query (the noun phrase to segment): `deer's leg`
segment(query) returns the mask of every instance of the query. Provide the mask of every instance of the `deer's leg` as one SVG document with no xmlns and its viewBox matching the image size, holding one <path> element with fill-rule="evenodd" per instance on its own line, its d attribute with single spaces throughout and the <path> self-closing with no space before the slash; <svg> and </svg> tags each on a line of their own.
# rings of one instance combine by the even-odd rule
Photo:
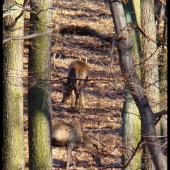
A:
<svg viewBox="0 0 170 170">
<path fill-rule="evenodd" d="M 79 101 L 79 109 L 81 109 L 81 106 L 84 107 L 83 92 L 83 90 L 81 88 L 79 94 L 80 94 Z"/>
<path fill-rule="evenodd" d="M 84 102 L 83 91 L 81 94 L 81 104 L 84 109 L 85 107 Z"/>
<path fill-rule="evenodd" d="M 76 108 L 79 96 L 78 81 L 76 84 L 75 90 L 74 91 L 76 96 L 75 103 L 75 108 Z"/>
<path fill-rule="evenodd" d="M 85 107 L 83 106 L 85 105 L 81 105 L 84 103 L 83 98 L 83 84 L 81 80 L 80 84 L 79 89 L 78 91 L 80 96 L 79 97 L 79 109 L 81 109 L 81 106 Z"/>
<path fill-rule="evenodd" d="M 79 96 L 79 94 L 76 90 L 75 94 L 76 96 L 75 104 L 75 108 L 76 108 Z"/>
<path fill-rule="evenodd" d="M 79 109 L 81 109 L 82 97 L 82 93 L 80 91 L 79 103 Z"/>
<path fill-rule="evenodd" d="M 83 81 L 81 84 L 80 91 L 81 97 L 80 95 L 81 101 L 81 106 L 84 107 L 85 107 L 83 93 L 85 88 L 87 84 L 87 81 Z M 88 79 L 88 77 L 85 78 Z"/>
<path fill-rule="evenodd" d="M 71 108 L 73 108 L 73 100 L 74 90 L 72 90 L 71 95 Z"/>
<path fill-rule="evenodd" d="M 67 164 L 66 169 L 69 170 L 70 160 L 72 157 L 72 151 L 74 147 L 74 144 L 72 144 L 68 143 L 67 150 Z"/>
<path fill-rule="evenodd" d="M 80 97 L 79 98 L 79 109 L 81 109 L 81 100 L 82 96 L 81 98 L 81 93 L 79 93 Z"/>
<path fill-rule="evenodd" d="M 80 93 L 79 91 L 80 97 L 80 108 L 82 105 L 83 109 L 85 107 L 83 94 L 84 90 L 84 86 L 81 86 L 80 89 Z M 83 85 L 84 85 L 84 84 L 83 83 Z"/>
<path fill-rule="evenodd" d="M 74 156 L 74 152 L 76 151 L 72 151 L 73 164 L 73 169 L 76 169 L 76 166 L 74 158 L 76 158 Z"/>
</svg>

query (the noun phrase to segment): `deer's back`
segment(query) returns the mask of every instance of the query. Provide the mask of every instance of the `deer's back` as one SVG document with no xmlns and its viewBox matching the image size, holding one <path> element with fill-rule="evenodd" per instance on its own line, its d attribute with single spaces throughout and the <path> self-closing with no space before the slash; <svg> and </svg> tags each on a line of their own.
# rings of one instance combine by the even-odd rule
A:
<svg viewBox="0 0 170 170">
<path fill-rule="evenodd" d="M 89 69 L 87 64 L 81 60 L 77 60 L 73 61 L 69 66 L 68 71 L 68 77 L 73 78 L 82 79 L 86 79 L 89 73 Z"/>
<path fill-rule="evenodd" d="M 82 144 L 83 142 L 83 137 L 82 137 L 83 135 L 81 130 L 78 126 L 70 124 L 65 123 L 60 121 L 61 122 L 58 122 L 54 124 L 53 123 L 52 130 L 52 145 L 55 146 L 59 146 L 57 147 L 63 146 L 67 146 L 68 141 L 70 143 L 75 143 L 77 146 Z"/>
</svg>

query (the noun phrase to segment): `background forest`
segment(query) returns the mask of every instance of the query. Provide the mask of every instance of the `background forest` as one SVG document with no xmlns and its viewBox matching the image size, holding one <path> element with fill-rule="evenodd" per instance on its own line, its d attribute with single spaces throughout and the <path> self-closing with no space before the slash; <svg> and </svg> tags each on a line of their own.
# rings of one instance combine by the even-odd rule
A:
<svg viewBox="0 0 170 170">
<path fill-rule="evenodd" d="M 55 122 L 62 121 L 75 124 L 81 128 L 99 148 L 98 155 L 101 160 L 101 165 L 96 164 L 90 151 L 82 147 L 75 149 L 73 159 L 75 163 L 76 169 L 146 169 L 151 170 L 158 169 L 163 170 L 167 169 L 167 45 L 167 25 L 166 0 L 133 0 L 116 2 L 104 0 L 73 0 L 44 0 L 40 1 L 20 0 L 4 0 L 3 5 L 3 131 L 2 154 L 3 166 L 4 170 L 19 169 L 65 169 L 67 160 L 67 148 L 51 147 L 51 127 Z M 89 79 L 84 92 L 84 102 L 86 107 L 81 109 L 71 109 L 71 98 L 65 104 L 61 104 L 63 95 L 62 90 L 62 83 L 66 80 L 68 65 L 76 59 L 82 59 L 89 67 Z M 72 163 L 69 169 L 73 169 Z"/>
</svg>

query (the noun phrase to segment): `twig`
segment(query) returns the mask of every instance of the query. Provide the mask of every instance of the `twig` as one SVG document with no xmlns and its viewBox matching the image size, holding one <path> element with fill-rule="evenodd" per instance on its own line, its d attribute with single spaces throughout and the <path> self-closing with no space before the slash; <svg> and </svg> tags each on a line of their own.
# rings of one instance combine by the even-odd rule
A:
<svg viewBox="0 0 170 170">
<path fill-rule="evenodd" d="M 155 126 L 157 124 L 163 115 L 167 114 L 167 110 L 164 110 L 160 112 L 154 114 L 154 118 L 156 119 L 157 117 L 157 120 L 155 122 Z"/>
<path fill-rule="evenodd" d="M 141 139 L 138 144 L 136 148 L 128 162 L 127 162 L 125 166 L 122 167 L 123 169 L 127 167 L 128 166 L 135 155 L 140 146 L 140 145 L 144 140 L 145 139 Z"/>
</svg>

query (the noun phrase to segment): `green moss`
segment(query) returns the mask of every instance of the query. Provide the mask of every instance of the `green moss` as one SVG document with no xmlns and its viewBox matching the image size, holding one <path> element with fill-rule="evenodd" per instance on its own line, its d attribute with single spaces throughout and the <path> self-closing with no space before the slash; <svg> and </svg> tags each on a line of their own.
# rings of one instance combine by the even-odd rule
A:
<svg viewBox="0 0 170 170">
<path fill-rule="evenodd" d="M 124 103 L 123 114 L 122 119 L 123 117 L 123 124 L 122 129 L 123 139 L 124 137 L 123 145 L 131 150 L 131 149 L 134 150 L 137 146 L 138 142 L 140 141 L 141 135 L 141 121 L 139 117 L 139 112 L 137 107 L 136 106 L 135 102 L 134 102 L 132 97 L 131 94 L 126 92 L 125 94 L 126 98 L 126 100 Z M 127 168 L 126 169 L 126 170 L 135 169 L 139 168 L 141 163 L 140 153 L 137 153 L 131 161 L 131 162 Z M 132 152 L 128 151 L 123 154 L 122 164 L 123 162 L 124 166 L 130 158 L 132 154 Z"/>
</svg>

